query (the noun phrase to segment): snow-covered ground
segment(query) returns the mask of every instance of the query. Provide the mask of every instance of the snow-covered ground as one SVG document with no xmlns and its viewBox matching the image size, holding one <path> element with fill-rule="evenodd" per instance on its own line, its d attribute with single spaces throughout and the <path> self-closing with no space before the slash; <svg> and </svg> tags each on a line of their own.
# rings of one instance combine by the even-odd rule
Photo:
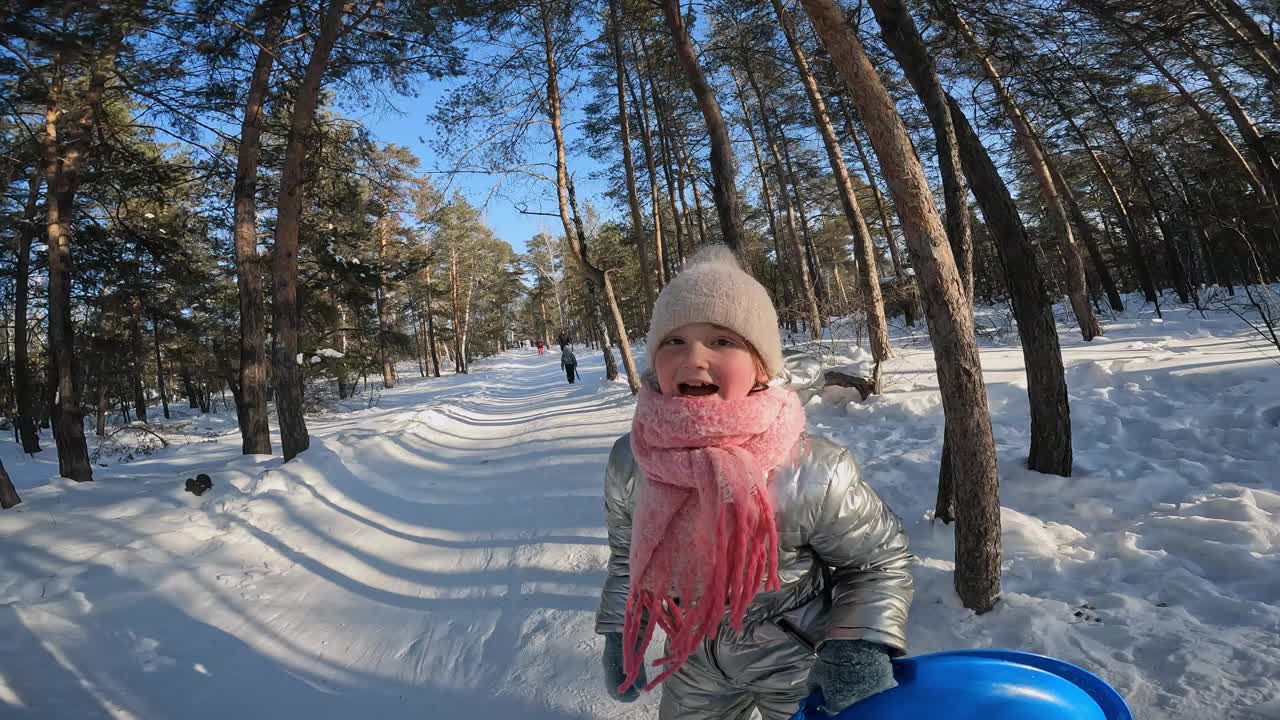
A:
<svg viewBox="0 0 1280 720">
<path fill-rule="evenodd" d="M 602 687 L 592 622 L 607 553 L 601 505 L 601 474 L 611 441 L 628 427 L 632 404 L 624 385 L 603 383 L 600 355 L 581 352 L 583 384 L 565 385 L 556 357 L 528 350 L 477 363 L 472 375 L 421 380 L 413 369 L 371 409 L 357 405 L 310 420 L 312 449 L 286 466 L 276 456 L 241 457 L 233 413 L 197 420 L 172 447 L 97 469 L 94 484 L 57 480 L 53 449 L 28 459 L 14 443 L 0 443 L 0 454 L 26 502 L 0 514 L 0 717 L 63 719 L 449 718 L 554 720 L 653 717 L 653 697 L 628 707 L 611 702 Z M 920 561 L 909 636 L 915 653 L 967 647 L 1007 647 L 1046 653 L 1089 667 L 1116 685 L 1142 720 L 1280 719 L 1280 358 L 1236 318 L 1169 308 L 1162 323 L 1140 310 L 1106 323 L 1107 338 L 1086 344 L 1062 326 L 1074 425 L 1076 476 L 1061 478 L 1027 472 L 1028 416 L 1020 352 L 1015 343 L 986 342 L 983 357 L 1001 462 L 1005 594 L 997 610 L 978 618 L 960 607 L 951 588 L 951 528 L 930 524 L 943 422 L 930 349 L 903 336 L 883 395 L 861 404 L 832 389 L 809 403 L 810 428 L 853 447 L 872 483 L 905 520 Z M 183 481 L 200 471 L 211 475 L 215 487 L 201 498 L 183 491 Z"/>
</svg>

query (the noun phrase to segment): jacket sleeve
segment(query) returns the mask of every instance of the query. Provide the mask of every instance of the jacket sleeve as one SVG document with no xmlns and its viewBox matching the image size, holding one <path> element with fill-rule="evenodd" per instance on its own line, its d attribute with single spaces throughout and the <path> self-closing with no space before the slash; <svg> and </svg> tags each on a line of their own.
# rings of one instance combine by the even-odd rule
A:
<svg viewBox="0 0 1280 720">
<path fill-rule="evenodd" d="M 900 520 L 861 477 L 859 468 L 849 452 L 843 448 L 832 468 L 827 491 L 810 536 L 810 546 L 832 570 L 832 602 L 830 627 L 824 640 L 859 639 L 884 644 L 897 656 L 906 652 L 906 622 L 913 595 L 911 566 L 914 561 Z"/>
<path fill-rule="evenodd" d="M 610 552 L 607 577 L 602 591 L 600 604 L 596 619 L 596 634 L 622 632 L 627 599 L 630 589 L 629 557 L 632 528 L 632 495 L 635 479 L 635 462 L 631 453 L 629 435 L 624 435 L 614 444 L 605 473 L 604 490 L 604 503 Z"/>
</svg>

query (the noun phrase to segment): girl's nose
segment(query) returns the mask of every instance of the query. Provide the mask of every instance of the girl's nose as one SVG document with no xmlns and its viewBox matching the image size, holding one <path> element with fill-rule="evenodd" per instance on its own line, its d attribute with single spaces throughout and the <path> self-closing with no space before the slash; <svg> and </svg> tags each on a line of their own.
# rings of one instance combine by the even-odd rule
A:
<svg viewBox="0 0 1280 720">
<path fill-rule="evenodd" d="M 692 343 L 686 356 L 685 363 L 688 367 L 700 369 L 704 369 L 709 366 L 710 350 L 700 343 Z"/>
</svg>

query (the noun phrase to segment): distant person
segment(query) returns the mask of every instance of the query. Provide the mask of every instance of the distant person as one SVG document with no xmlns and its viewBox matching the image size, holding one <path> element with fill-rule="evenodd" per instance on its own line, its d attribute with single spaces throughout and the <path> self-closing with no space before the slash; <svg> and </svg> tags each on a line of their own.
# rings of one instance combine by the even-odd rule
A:
<svg viewBox="0 0 1280 720">
<path fill-rule="evenodd" d="M 562 347 L 561 364 L 562 370 L 566 371 L 567 380 L 572 385 L 577 377 L 577 358 L 567 345 Z"/>
<path fill-rule="evenodd" d="M 821 689 L 827 713 L 834 714 L 865 698 L 895 686 L 890 658 L 904 654 L 907 618 L 912 596 L 911 556 L 901 523 L 863 478 L 848 449 L 805 432 L 805 411 L 794 390 L 769 382 L 784 370 L 777 314 L 764 287 L 741 269 L 730 249 L 714 245 L 699 252 L 661 292 L 654 307 L 647 339 L 649 368 L 638 396 L 631 431 L 614 444 L 605 473 L 604 492 L 610 555 L 595 631 L 605 636 L 603 663 L 607 692 L 624 703 L 661 684 L 658 720 L 723 720 L 748 717 L 756 709 L 765 720 L 791 719 L 813 687 Z M 668 643 L 653 680 L 647 677 L 644 653 L 657 625 L 663 627 Z"/>
<path fill-rule="evenodd" d="M 543 355 L 545 349 L 543 341 L 540 339 L 536 341 L 536 344 L 538 355 Z"/>
</svg>

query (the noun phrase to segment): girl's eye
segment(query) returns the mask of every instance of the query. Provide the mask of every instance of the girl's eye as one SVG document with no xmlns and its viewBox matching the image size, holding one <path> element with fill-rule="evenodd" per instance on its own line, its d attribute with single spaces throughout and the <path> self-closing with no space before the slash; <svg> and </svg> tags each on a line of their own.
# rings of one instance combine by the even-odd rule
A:
<svg viewBox="0 0 1280 720">
<path fill-rule="evenodd" d="M 662 342 L 663 346 L 670 345 L 680 345 L 684 344 L 683 339 L 678 337 L 669 337 Z"/>
<path fill-rule="evenodd" d="M 717 347 L 736 347 L 737 343 L 730 338 L 724 337 L 720 337 L 713 340 L 713 345 Z"/>
</svg>

